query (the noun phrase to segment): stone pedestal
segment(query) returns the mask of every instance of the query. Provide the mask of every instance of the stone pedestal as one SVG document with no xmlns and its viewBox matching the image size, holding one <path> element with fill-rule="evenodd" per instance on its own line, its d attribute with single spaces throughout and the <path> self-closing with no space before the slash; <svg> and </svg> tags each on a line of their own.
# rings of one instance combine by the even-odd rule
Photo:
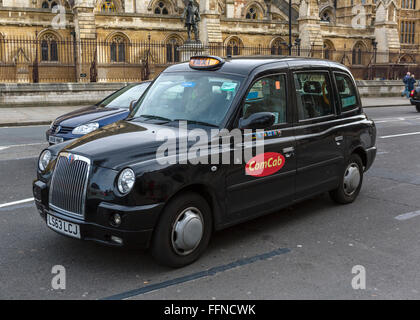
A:
<svg viewBox="0 0 420 320">
<path fill-rule="evenodd" d="M 202 55 L 206 54 L 204 45 L 199 41 L 188 41 L 178 48 L 182 62 L 189 61 L 191 57 L 191 56 Z"/>
</svg>

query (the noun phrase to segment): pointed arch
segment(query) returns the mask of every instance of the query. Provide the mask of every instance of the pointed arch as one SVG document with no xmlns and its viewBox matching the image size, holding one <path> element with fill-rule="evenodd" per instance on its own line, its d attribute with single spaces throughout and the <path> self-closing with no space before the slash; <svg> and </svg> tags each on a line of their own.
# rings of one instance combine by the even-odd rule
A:
<svg viewBox="0 0 420 320">
<path fill-rule="evenodd" d="M 288 47 L 286 41 L 281 37 L 276 37 L 271 40 L 269 45 L 270 47 L 271 55 L 288 55 Z"/>
<path fill-rule="evenodd" d="M 130 61 L 129 57 L 130 51 L 130 39 L 125 33 L 117 31 L 118 32 L 113 32 L 109 34 L 106 38 L 105 42 L 108 49 L 109 55 L 109 61 L 112 63 L 125 63 Z"/>
<path fill-rule="evenodd" d="M 181 61 L 181 55 L 180 57 L 179 47 L 184 43 L 184 39 L 180 36 L 177 34 L 170 34 L 168 35 L 167 35 L 164 41 L 165 41 L 166 59 L 166 63 L 176 63 Z"/>
<path fill-rule="evenodd" d="M 266 7 L 261 4 L 260 2 L 256 1 L 249 1 L 244 7 L 242 13 L 242 17 L 246 19 L 255 20 L 259 20 L 264 18 L 266 10 Z"/>
<path fill-rule="evenodd" d="M 98 12 L 105 13 L 122 12 L 123 10 L 123 6 L 120 0 L 100 0 L 102 1 L 98 1 L 96 7 L 95 11 Z"/>
<path fill-rule="evenodd" d="M 333 57 L 333 52 L 335 51 L 335 47 L 332 41 L 328 39 L 325 39 L 323 42 L 323 58 L 326 59 L 330 60 L 334 60 Z"/>
<path fill-rule="evenodd" d="M 176 0 L 151 0 L 148 5 L 147 8 L 148 11 L 152 11 L 152 13 L 157 14 L 162 14 L 167 15 L 165 14 L 173 15 L 179 12 L 179 8 Z M 154 12 L 158 9 L 161 13 Z M 166 10 L 166 12 L 164 12 L 164 7 Z M 163 6 L 161 4 L 162 2 Z"/>
<path fill-rule="evenodd" d="M 354 45 L 352 51 L 352 64 L 355 65 L 367 65 L 367 47 L 365 43 L 363 41 L 359 40 Z"/>
<path fill-rule="evenodd" d="M 242 50 L 244 46 L 242 40 L 237 36 L 230 36 L 226 38 L 224 42 L 224 45 L 226 49 L 226 56 L 240 55 Z"/>
</svg>

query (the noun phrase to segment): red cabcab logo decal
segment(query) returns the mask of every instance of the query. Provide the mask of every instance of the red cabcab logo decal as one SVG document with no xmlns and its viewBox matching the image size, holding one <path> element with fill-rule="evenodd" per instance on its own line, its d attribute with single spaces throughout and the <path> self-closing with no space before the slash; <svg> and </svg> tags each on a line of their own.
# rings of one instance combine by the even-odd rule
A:
<svg viewBox="0 0 420 320">
<path fill-rule="evenodd" d="M 266 152 L 268 153 L 263 153 L 256 156 L 250 159 L 247 163 L 245 168 L 246 174 L 258 177 L 262 177 L 267 176 L 273 174 L 281 169 L 285 165 L 285 160 L 284 156 L 279 153 L 271 152 Z"/>
</svg>

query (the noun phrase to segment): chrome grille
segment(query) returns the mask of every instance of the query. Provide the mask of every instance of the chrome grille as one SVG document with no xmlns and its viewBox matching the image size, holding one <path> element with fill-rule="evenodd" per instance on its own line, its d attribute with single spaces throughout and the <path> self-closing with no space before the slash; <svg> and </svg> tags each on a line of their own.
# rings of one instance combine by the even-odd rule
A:
<svg viewBox="0 0 420 320">
<path fill-rule="evenodd" d="M 78 217 L 84 217 L 86 192 L 90 166 L 90 160 L 87 158 L 82 156 L 69 153 L 60 153 L 57 159 L 50 187 L 49 198 L 50 206 L 54 209 L 65 214 L 72 215 Z"/>
</svg>

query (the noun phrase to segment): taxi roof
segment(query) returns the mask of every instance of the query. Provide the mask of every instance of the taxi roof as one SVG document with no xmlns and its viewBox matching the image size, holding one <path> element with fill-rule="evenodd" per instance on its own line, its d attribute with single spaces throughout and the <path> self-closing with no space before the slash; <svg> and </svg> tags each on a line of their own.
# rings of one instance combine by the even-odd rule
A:
<svg viewBox="0 0 420 320">
<path fill-rule="evenodd" d="M 256 67 L 265 66 L 270 67 L 270 64 L 276 64 L 284 62 L 284 67 L 293 66 L 298 66 L 302 67 L 302 63 L 305 65 L 309 65 L 312 67 L 334 67 L 348 71 L 348 69 L 342 64 L 332 61 L 323 59 L 306 57 L 275 56 L 274 56 L 239 56 L 235 57 L 224 58 L 225 62 L 221 67 L 216 70 L 218 72 L 229 73 L 248 76 Z M 171 72 L 185 72 L 194 71 L 201 72 L 191 68 L 188 61 L 183 63 L 176 64 L 169 67 L 163 71 L 164 73 Z"/>
</svg>

